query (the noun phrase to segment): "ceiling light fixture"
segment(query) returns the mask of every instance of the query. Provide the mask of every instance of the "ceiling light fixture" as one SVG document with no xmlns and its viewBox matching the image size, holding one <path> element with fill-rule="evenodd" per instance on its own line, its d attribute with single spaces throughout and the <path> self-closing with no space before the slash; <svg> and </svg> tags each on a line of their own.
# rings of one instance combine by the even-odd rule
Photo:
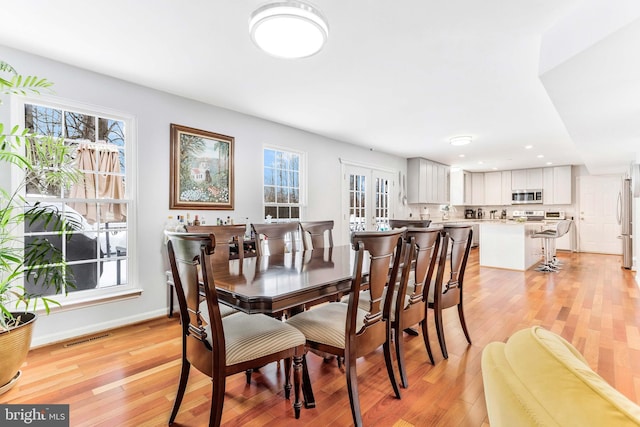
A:
<svg viewBox="0 0 640 427">
<path fill-rule="evenodd" d="M 328 34 L 328 24 L 317 8 L 300 1 L 283 1 L 269 3 L 258 8 L 250 15 L 249 26 L 251 38 L 258 47 L 273 56 L 288 59 L 309 57 L 320 51 L 327 40 Z"/>
<path fill-rule="evenodd" d="M 456 137 L 452 137 L 449 141 L 451 145 L 458 146 L 466 145 L 472 142 L 472 137 L 470 136 L 457 136 Z"/>
</svg>

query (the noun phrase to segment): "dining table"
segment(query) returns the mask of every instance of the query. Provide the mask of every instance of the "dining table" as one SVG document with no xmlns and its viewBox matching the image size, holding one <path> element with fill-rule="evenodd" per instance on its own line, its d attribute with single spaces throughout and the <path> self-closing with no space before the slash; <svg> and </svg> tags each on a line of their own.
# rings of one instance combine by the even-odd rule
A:
<svg viewBox="0 0 640 427">
<path fill-rule="evenodd" d="M 214 279 L 219 301 L 249 314 L 257 313 L 274 314 L 303 308 L 305 304 L 343 293 L 349 291 L 354 267 L 355 253 L 350 244 L 328 248 L 323 248 L 239 259 L 232 259 L 223 265 L 214 266 Z"/>
</svg>

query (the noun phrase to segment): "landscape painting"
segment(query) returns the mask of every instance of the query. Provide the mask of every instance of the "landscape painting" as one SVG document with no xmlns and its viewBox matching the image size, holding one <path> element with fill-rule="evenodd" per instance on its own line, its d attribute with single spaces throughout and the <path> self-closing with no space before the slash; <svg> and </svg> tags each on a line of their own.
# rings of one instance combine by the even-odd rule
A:
<svg viewBox="0 0 640 427">
<path fill-rule="evenodd" d="M 232 210 L 234 197 L 233 160 L 234 138 L 229 136 L 201 130 L 175 124 L 171 124 L 170 209 L 213 209 Z"/>
</svg>

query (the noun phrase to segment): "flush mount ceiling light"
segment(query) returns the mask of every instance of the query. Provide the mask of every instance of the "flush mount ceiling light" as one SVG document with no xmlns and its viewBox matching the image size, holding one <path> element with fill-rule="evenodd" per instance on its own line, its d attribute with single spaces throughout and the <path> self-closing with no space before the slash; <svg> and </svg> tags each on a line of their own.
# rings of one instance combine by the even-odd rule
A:
<svg viewBox="0 0 640 427">
<path fill-rule="evenodd" d="M 249 26 L 251 38 L 258 47 L 273 56 L 288 59 L 310 57 L 321 50 L 328 37 L 328 25 L 319 10 L 302 1 L 284 1 L 282 2 L 274 2 L 261 6 L 252 13 L 249 22 Z"/>
<path fill-rule="evenodd" d="M 472 142 L 472 137 L 470 136 L 458 136 L 456 137 L 450 138 L 449 142 L 450 142 L 451 145 L 458 146 L 466 145 Z"/>
</svg>

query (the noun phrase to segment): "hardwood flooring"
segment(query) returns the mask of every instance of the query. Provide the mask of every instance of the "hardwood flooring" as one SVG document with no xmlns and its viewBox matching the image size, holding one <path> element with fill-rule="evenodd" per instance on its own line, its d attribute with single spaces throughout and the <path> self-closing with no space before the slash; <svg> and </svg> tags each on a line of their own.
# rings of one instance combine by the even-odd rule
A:
<svg viewBox="0 0 640 427">
<path fill-rule="evenodd" d="M 443 361 L 435 334 L 433 318 L 429 318 L 430 337 L 436 364 L 430 366 L 421 338 L 404 334 L 410 388 L 402 390 L 402 400 L 395 399 L 388 380 L 381 351 L 358 361 L 360 396 L 365 426 L 488 426 L 480 366 L 481 349 L 489 342 L 506 340 L 516 330 L 534 325 L 541 325 L 561 335 L 575 345 L 597 372 L 631 400 L 640 403 L 640 294 L 634 273 L 620 268 L 621 257 L 591 254 L 559 254 L 564 266 L 560 273 L 518 272 L 478 267 L 478 251 L 473 249 L 465 278 L 465 312 L 473 344 L 467 345 L 454 308 L 445 312 L 445 332 L 450 359 Z M 70 403 L 71 426 L 157 426 L 166 425 L 176 391 L 180 367 L 179 325 L 177 319 L 159 318 L 101 334 L 87 341 L 54 344 L 32 350 L 23 369 L 23 376 L 14 388 L 0 397 L 0 403 Z M 251 385 L 246 385 L 243 373 L 232 377 L 227 382 L 223 421 L 227 426 L 346 426 L 351 424 L 345 377 L 334 362 L 325 364 L 320 357 L 310 354 L 308 359 L 317 405 L 315 409 L 303 409 L 300 420 L 294 420 L 291 402 L 283 399 L 283 369 L 272 363 L 253 375 Z M 187 391 L 177 418 L 176 426 L 202 426 L 208 423 L 210 380 L 193 368 Z"/>
</svg>

